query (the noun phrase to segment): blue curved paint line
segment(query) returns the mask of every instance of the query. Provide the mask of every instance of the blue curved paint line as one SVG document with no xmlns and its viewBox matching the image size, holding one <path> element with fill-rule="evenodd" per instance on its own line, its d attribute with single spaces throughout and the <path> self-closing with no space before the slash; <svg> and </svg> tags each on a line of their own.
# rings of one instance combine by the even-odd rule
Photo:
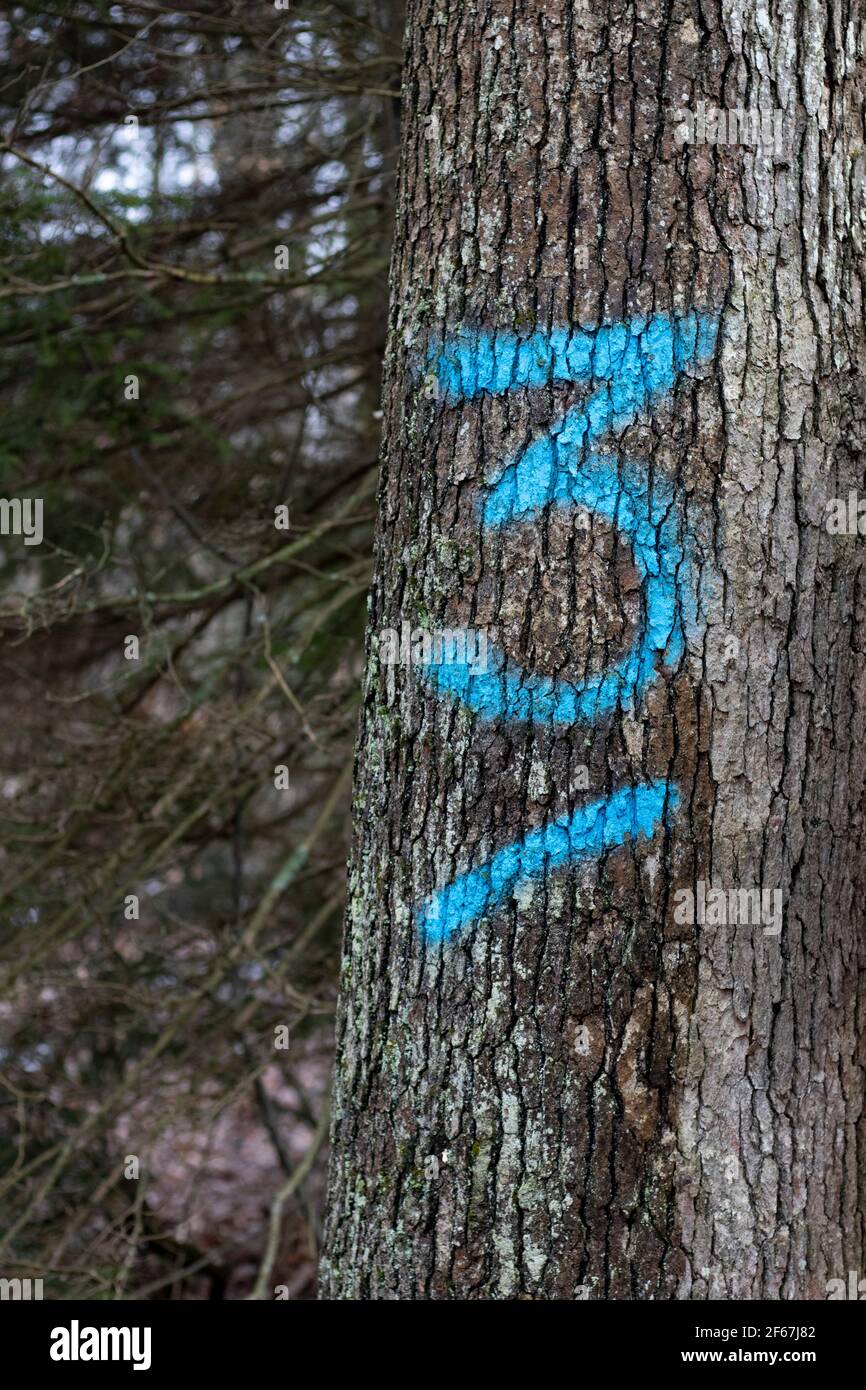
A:
<svg viewBox="0 0 866 1390">
<path fill-rule="evenodd" d="M 495 909 L 530 880 L 536 880 L 561 867 L 601 856 L 604 851 L 620 846 L 628 838 L 652 837 L 667 815 L 678 805 L 678 792 L 667 781 L 661 780 L 642 786 L 620 789 L 609 797 L 597 800 L 561 817 L 497 852 L 486 865 L 461 875 L 429 899 L 418 911 L 418 925 L 430 942 L 445 942 L 461 929 Z"/>
<path fill-rule="evenodd" d="M 548 472 L 537 475 L 545 504 L 581 506 L 614 525 L 630 548 L 642 589 L 643 615 L 636 643 L 605 672 L 576 681 L 527 673 L 511 662 L 492 644 L 488 650 L 488 671 L 479 673 L 467 663 L 425 666 L 426 677 L 440 690 L 455 696 L 484 718 L 557 725 L 591 722 L 618 707 L 633 709 L 655 677 L 659 656 L 669 667 L 679 660 L 684 649 L 683 625 L 692 621 L 697 607 L 685 546 L 680 539 L 683 522 L 668 482 L 659 477 L 651 484 L 643 472 L 610 456 L 592 455 L 584 460 L 572 455 L 559 469 L 554 482 Z M 505 525 L 509 518 L 499 510 L 495 525 Z M 515 518 L 524 511 L 511 511 Z"/>
</svg>

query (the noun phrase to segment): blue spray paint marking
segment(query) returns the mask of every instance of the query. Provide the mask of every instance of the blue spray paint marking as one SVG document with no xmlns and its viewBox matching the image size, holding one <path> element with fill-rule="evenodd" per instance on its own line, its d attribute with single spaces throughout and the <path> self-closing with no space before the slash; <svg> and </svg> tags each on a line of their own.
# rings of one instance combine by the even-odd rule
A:
<svg viewBox="0 0 866 1390">
<path fill-rule="evenodd" d="M 428 353 L 426 367 L 435 374 L 447 401 L 452 404 L 484 394 L 502 395 L 524 387 L 539 387 L 557 382 L 609 382 L 614 399 L 619 402 L 618 413 L 628 413 L 629 403 L 646 390 L 661 395 L 670 390 L 680 372 L 691 363 L 709 358 L 713 352 L 718 326 L 718 317 L 693 312 L 677 317 L 661 314 L 645 319 L 581 329 L 559 328 L 521 338 L 509 330 L 462 330 Z"/>
<path fill-rule="evenodd" d="M 635 788 L 625 788 L 563 816 L 497 852 L 486 865 L 459 876 L 427 902 L 419 912 L 418 923 L 428 940 L 442 941 L 491 910 L 520 888 L 521 884 L 549 873 L 559 867 L 598 856 L 605 850 L 622 844 L 626 837 L 652 836 L 668 810 L 676 808 L 678 792 L 664 780 Z"/>
<path fill-rule="evenodd" d="M 479 506 L 484 526 L 492 530 L 532 519 L 547 507 L 582 507 L 616 528 L 631 550 L 642 591 L 642 620 L 633 645 L 604 672 L 576 681 L 526 672 L 491 645 L 486 672 L 474 670 L 466 663 L 427 665 L 424 676 L 439 690 L 457 698 L 484 718 L 552 726 L 590 724 L 618 708 L 634 710 L 662 666 L 675 667 L 684 653 L 685 633 L 697 619 L 695 576 L 682 503 L 667 478 L 647 476 L 640 468 L 597 445 L 621 432 L 669 395 L 683 369 L 711 357 L 717 337 L 718 318 L 693 312 L 678 317 L 666 315 L 582 329 L 558 328 L 521 339 L 509 331 L 464 330 L 428 352 L 427 363 L 447 404 L 567 381 L 592 387 L 584 402 L 568 410 L 558 424 L 507 462 Z M 429 939 L 442 940 L 488 911 L 519 882 L 598 854 L 627 838 L 654 834 L 665 808 L 677 804 L 677 790 L 664 782 L 622 791 L 577 811 L 501 850 L 488 864 L 456 879 L 419 910 L 419 923 Z"/>
<path fill-rule="evenodd" d="M 508 514 L 502 515 L 502 482 L 490 493 L 483 513 L 490 527 L 537 512 L 546 504 L 581 506 L 614 525 L 631 548 L 636 571 L 641 581 L 644 613 L 639 633 L 633 646 L 606 671 L 577 681 L 528 673 L 507 660 L 495 646 L 489 646 L 487 670 L 479 673 L 464 663 L 430 665 L 424 669 L 429 679 L 441 690 L 455 695 L 485 718 L 562 725 L 592 722 L 618 706 L 632 709 L 655 677 L 658 655 L 669 667 L 678 661 L 684 648 L 683 623 L 692 620 L 696 606 L 686 550 L 680 539 L 681 519 L 668 483 L 657 480 L 651 490 L 645 477 L 636 469 L 610 456 L 592 455 L 584 461 L 576 458 L 558 472 L 554 491 L 548 489 L 549 476 L 540 467 L 535 476 L 539 491 L 537 502 L 521 504 L 530 489 L 521 494 L 512 489 Z M 524 468 L 526 454 L 515 467 Z"/>
</svg>

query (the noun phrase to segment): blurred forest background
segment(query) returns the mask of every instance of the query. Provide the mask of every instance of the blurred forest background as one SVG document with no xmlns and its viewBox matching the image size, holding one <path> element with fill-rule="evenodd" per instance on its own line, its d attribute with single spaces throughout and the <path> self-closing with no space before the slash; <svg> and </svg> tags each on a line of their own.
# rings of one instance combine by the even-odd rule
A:
<svg viewBox="0 0 866 1390">
<path fill-rule="evenodd" d="M 0 1276 L 43 1278 L 46 1299 L 314 1297 L 326 1146 L 332 1024 L 348 842 L 350 785 L 373 523 L 403 26 L 400 0 L 193 0 L 177 3 L 7 3 L 0 15 L 0 496 L 44 499 L 44 542 L 0 536 L 3 749 L 0 803 Z"/>
</svg>

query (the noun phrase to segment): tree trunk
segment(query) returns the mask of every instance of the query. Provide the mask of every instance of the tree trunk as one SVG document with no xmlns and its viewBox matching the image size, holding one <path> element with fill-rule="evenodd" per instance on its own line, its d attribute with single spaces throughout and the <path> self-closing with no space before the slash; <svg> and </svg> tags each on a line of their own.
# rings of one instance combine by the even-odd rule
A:
<svg viewBox="0 0 866 1390">
<path fill-rule="evenodd" d="M 863 487 L 863 13 L 859 8 L 780 0 L 771 13 L 751 0 L 708 6 L 529 3 L 478 8 L 464 0 L 411 0 L 408 17 L 401 172 L 392 285 L 379 534 L 355 786 L 356 827 L 341 987 L 323 1296 L 369 1298 L 827 1298 L 829 1281 L 864 1269 L 864 748 L 866 744 L 864 540 L 828 523 L 833 501 Z M 396 642 L 402 626 L 456 634 L 458 645 Z"/>
</svg>

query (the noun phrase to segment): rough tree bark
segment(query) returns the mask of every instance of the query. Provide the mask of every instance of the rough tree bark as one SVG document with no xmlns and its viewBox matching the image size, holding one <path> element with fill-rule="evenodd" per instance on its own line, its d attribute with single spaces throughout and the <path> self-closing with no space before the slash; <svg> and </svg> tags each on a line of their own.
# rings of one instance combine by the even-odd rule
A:
<svg viewBox="0 0 866 1390">
<path fill-rule="evenodd" d="M 864 538 L 827 531 L 828 500 L 864 490 L 863 7 L 846 3 L 673 0 L 646 4 L 411 0 L 408 12 L 401 175 L 392 286 L 379 535 L 355 790 L 356 827 L 342 977 L 323 1296 L 371 1298 L 826 1298 L 828 1280 L 866 1269 L 863 1083 L 866 724 Z M 383 631 L 412 627 L 484 629 L 518 683 L 454 688 L 432 668 L 383 661 Z M 701 885 L 782 893 L 783 925 L 686 920 Z M 683 122 L 706 107 L 776 114 L 773 135 L 731 144 Z M 632 681 L 620 661 L 658 621 L 684 640 L 650 640 L 651 671 Z M 647 549 L 626 515 L 630 504 L 671 548 Z M 674 556 L 675 588 L 652 595 L 649 575 Z M 621 694 L 611 706 L 599 678 L 617 670 Z M 613 513 L 603 495 L 618 476 Z"/>
</svg>

